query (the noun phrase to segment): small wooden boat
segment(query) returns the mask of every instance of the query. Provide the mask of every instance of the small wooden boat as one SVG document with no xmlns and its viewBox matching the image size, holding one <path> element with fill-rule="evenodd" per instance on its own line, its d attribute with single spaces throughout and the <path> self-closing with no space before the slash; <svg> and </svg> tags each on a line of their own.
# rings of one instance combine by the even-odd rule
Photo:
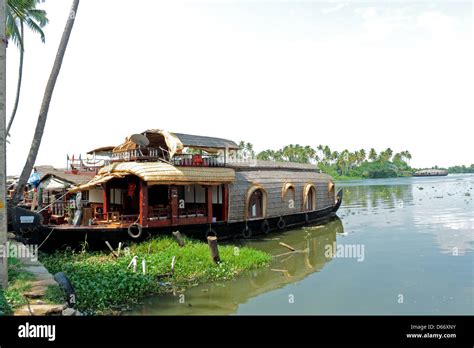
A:
<svg viewBox="0 0 474 348">
<path fill-rule="evenodd" d="M 342 189 L 336 195 L 334 181 L 329 175 L 323 174 L 315 165 L 264 161 L 242 157 L 237 144 L 230 140 L 168 132 L 159 130 L 149 130 L 139 135 L 132 136 L 122 144 L 114 148 L 105 164 L 89 182 L 69 189 L 67 202 L 75 213 L 65 217 L 60 224 L 49 223 L 47 206 L 38 213 L 16 206 L 13 221 L 16 235 L 30 243 L 44 243 L 45 247 L 76 244 L 86 241 L 91 246 L 97 243 L 102 247 L 105 241 L 116 242 L 127 240 L 140 240 L 155 233 L 167 233 L 178 230 L 182 233 L 201 238 L 212 234 L 224 238 L 240 236 L 246 238 L 259 234 L 317 222 L 335 215 L 342 202 Z"/>
</svg>

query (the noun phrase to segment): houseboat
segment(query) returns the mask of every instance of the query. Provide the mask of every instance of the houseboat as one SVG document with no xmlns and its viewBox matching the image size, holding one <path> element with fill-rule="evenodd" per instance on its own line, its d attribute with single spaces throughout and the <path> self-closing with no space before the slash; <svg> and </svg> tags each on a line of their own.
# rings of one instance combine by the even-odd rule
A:
<svg viewBox="0 0 474 348">
<path fill-rule="evenodd" d="M 424 170 L 419 170 L 414 173 L 413 176 L 417 177 L 434 176 L 446 176 L 448 175 L 448 171 L 443 169 L 422 169 Z"/>
<path fill-rule="evenodd" d="M 214 234 L 219 238 L 238 237 L 249 238 L 254 235 L 317 222 L 335 215 L 342 201 L 342 190 L 336 194 L 333 179 L 311 164 L 284 163 L 256 160 L 244 155 L 235 142 L 225 139 L 169 132 L 155 129 L 130 136 L 120 146 L 100 148 L 102 157 L 100 168 L 96 168 L 96 174 L 88 182 L 69 188 L 66 201 L 71 205 L 60 219 L 51 215 L 53 204 L 43 206 L 38 212 L 16 207 L 13 222 L 16 235 L 32 243 L 44 243 L 57 246 L 84 242 L 104 245 L 104 241 L 115 242 L 130 240 L 140 240 L 155 233 L 167 233 L 178 230 L 184 234 L 200 238 Z M 95 151 L 88 153 L 95 158 Z"/>
</svg>

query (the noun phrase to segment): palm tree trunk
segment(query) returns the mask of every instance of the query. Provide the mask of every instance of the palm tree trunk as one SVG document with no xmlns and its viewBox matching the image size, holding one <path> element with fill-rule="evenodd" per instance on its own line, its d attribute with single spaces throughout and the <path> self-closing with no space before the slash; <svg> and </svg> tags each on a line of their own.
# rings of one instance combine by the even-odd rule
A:
<svg viewBox="0 0 474 348">
<path fill-rule="evenodd" d="M 5 126 L 6 122 L 6 69 L 6 30 L 5 26 L 6 8 L 6 0 L 0 0 L 0 169 L 0 247 L 7 251 L 6 245 L 7 241 L 7 208 L 5 203 L 6 201 L 6 135 L 7 135 Z M 8 285 L 8 259 L 6 253 L 0 253 L 0 287 L 5 289 Z"/>
<path fill-rule="evenodd" d="M 55 86 L 61 67 L 69 39 L 74 23 L 79 3 L 79 0 L 74 0 L 72 5 L 66 25 L 59 45 L 58 50 L 49 79 L 45 91 L 38 118 L 34 135 L 26 162 L 17 185 L 14 198 L 12 202 L 13 204 L 17 204 L 21 199 L 22 193 L 25 186 L 30 175 L 37 157 L 45 127 L 49 108 Z"/>
<path fill-rule="evenodd" d="M 24 56 L 24 28 L 23 21 L 21 21 L 20 33 L 22 42 L 22 44 L 20 48 L 20 57 L 19 72 L 17 86 L 16 96 L 15 101 L 8 125 L 6 130 L 7 136 L 9 135 L 12 124 L 16 114 L 19 102 L 20 94 L 22 79 L 23 64 Z"/>
</svg>

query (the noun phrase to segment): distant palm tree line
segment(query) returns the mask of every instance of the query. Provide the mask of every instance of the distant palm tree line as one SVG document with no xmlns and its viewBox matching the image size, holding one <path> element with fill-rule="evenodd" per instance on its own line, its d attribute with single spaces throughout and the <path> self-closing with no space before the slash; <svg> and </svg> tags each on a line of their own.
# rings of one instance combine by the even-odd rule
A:
<svg viewBox="0 0 474 348">
<path fill-rule="evenodd" d="M 323 171 L 335 176 L 362 177 L 385 177 L 410 175 L 411 169 L 408 164 L 412 157 L 411 153 L 407 150 L 395 153 L 390 147 L 378 153 L 373 147 L 368 152 L 364 149 L 353 151 L 346 149 L 340 152 L 332 150 L 329 146 L 319 145 L 315 148 L 308 146 L 304 146 L 297 144 L 289 144 L 280 149 L 276 150 L 267 149 L 258 153 L 255 158 L 262 160 L 280 161 L 315 164 L 319 166 Z M 241 141 L 238 146 L 244 151 L 255 156 L 255 152 L 251 143 Z"/>
</svg>

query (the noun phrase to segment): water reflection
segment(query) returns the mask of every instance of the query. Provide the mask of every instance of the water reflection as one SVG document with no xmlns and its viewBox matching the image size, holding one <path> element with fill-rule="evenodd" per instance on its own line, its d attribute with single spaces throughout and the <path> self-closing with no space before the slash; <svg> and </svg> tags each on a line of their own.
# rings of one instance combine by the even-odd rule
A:
<svg viewBox="0 0 474 348">
<path fill-rule="evenodd" d="M 185 303 L 179 303 L 179 296 L 169 295 L 147 299 L 130 314 L 140 315 L 286 314 L 472 314 L 474 291 L 473 277 L 474 223 L 474 175 L 451 175 L 439 178 L 405 178 L 368 180 L 338 183 L 344 190 L 344 199 L 337 218 L 325 224 L 270 235 L 254 240 L 240 243 L 272 253 L 275 257 L 270 267 L 246 273 L 232 281 L 203 284 L 185 291 Z M 327 256 L 325 246 L 338 242 L 337 246 L 361 246 L 366 253 L 362 259 Z M 279 242 L 290 245 L 303 252 L 289 253 Z M 290 293 L 298 300 L 291 305 L 287 302 Z M 403 305 L 398 302 L 398 294 L 403 294 L 405 299 Z"/>
<path fill-rule="evenodd" d="M 342 221 L 337 217 L 325 224 L 306 227 L 301 229 L 289 231 L 261 239 L 248 241 L 240 244 L 264 250 L 275 256 L 269 268 L 246 272 L 232 281 L 204 284 L 186 290 L 184 294 L 185 303 L 179 303 L 179 296 L 170 295 L 146 299 L 142 306 L 127 314 L 140 315 L 187 315 L 191 314 L 200 315 L 232 314 L 236 312 L 239 305 L 246 302 L 251 298 L 285 286 L 303 279 L 310 274 L 320 271 L 332 258 L 325 256 L 325 246 L 336 244 L 336 234 L 344 233 Z M 280 241 L 293 247 L 299 251 L 289 253 L 287 249 L 279 244 Z"/>
<path fill-rule="evenodd" d="M 351 208 L 366 208 L 368 213 L 373 209 L 380 207 L 384 209 L 395 209 L 401 205 L 410 204 L 414 201 L 413 200 L 411 185 L 407 184 L 395 185 L 388 185 L 384 186 L 380 185 L 360 186 L 347 186 L 343 184 L 344 190 L 344 206 Z"/>
<path fill-rule="evenodd" d="M 415 232 L 428 232 L 433 234 L 441 253 L 451 253 L 456 252 L 460 255 L 464 255 L 466 251 L 473 250 L 474 210 L 471 203 L 474 192 L 474 176 L 453 175 L 448 177 L 418 178 L 406 178 L 382 180 L 371 180 L 347 182 L 339 184 L 344 188 L 344 201 L 339 215 L 344 219 L 356 215 L 367 215 L 367 220 L 360 216 L 356 220 L 356 224 L 370 224 L 386 229 L 388 223 L 392 226 L 402 226 L 406 229 Z M 383 215 L 375 220 L 372 215 Z"/>
</svg>

